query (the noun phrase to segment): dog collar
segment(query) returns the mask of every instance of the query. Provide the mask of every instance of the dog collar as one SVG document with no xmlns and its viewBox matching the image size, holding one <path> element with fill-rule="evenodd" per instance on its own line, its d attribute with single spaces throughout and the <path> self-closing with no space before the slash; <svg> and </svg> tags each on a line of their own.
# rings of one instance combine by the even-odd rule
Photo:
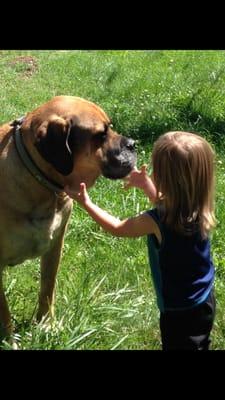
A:
<svg viewBox="0 0 225 400">
<path fill-rule="evenodd" d="M 44 174 L 38 167 L 33 160 L 27 150 L 24 144 L 20 128 L 23 122 L 25 117 L 22 117 L 18 119 L 13 121 L 10 125 L 14 126 L 13 136 L 14 138 L 16 148 L 19 155 L 22 161 L 28 170 L 38 181 L 41 184 L 50 190 L 56 193 L 60 193 L 63 191 L 63 187 L 60 185 L 50 180 Z"/>
</svg>

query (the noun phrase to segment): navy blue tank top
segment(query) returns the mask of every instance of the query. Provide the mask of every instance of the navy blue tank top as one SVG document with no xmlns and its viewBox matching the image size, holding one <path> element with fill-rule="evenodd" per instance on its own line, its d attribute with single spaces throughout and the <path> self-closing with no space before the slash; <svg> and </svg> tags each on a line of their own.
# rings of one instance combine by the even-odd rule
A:
<svg viewBox="0 0 225 400">
<path fill-rule="evenodd" d="M 161 312 L 169 310 L 179 310 L 191 308 L 205 301 L 213 285 L 214 279 L 214 267 L 210 252 L 210 243 L 209 239 L 203 239 L 198 231 L 190 236 L 180 234 L 172 230 L 165 224 L 160 221 L 159 213 L 157 209 L 153 209 L 146 212 L 154 219 L 160 230 L 162 238 L 161 245 L 154 234 L 147 235 L 148 252 L 152 276 L 156 292 L 158 306 Z"/>
</svg>

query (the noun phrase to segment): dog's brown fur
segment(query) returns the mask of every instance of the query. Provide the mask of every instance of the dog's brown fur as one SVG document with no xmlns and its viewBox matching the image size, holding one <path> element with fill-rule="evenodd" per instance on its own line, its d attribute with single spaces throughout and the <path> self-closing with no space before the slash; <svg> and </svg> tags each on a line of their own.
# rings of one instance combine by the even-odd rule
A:
<svg viewBox="0 0 225 400">
<path fill-rule="evenodd" d="M 48 312 L 53 313 L 53 302 L 55 281 L 60 259 L 64 235 L 72 208 L 72 200 L 63 192 L 56 194 L 39 183 L 26 168 L 16 150 L 13 135 L 13 127 L 9 124 L 5 124 L 0 127 L 0 225 L 0 325 L 4 336 L 12 333 L 12 325 L 9 310 L 3 288 L 2 279 L 2 273 L 5 266 L 18 264 L 29 258 L 41 257 L 41 284 L 37 317 L 40 321 Z M 36 164 L 45 174 L 50 179 L 63 186 L 67 185 L 72 189 L 78 189 L 80 182 L 85 182 L 90 188 L 101 174 L 109 178 L 121 178 L 127 175 L 134 166 L 135 160 L 132 141 L 114 132 L 110 127 L 110 120 L 104 111 L 96 105 L 83 99 L 71 96 L 58 96 L 33 111 L 27 114 L 21 127 L 21 131 L 25 147 Z"/>
</svg>

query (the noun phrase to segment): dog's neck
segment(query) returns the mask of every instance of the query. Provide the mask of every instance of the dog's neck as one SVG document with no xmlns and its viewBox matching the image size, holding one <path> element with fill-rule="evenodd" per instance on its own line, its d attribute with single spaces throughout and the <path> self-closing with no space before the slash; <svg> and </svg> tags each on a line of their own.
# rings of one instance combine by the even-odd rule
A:
<svg viewBox="0 0 225 400">
<path fill-rule="evenodd" d="M 34 162 L 34 156 L 31 155 L 27 147 L 24 142 L 23 137 L 21 133 L 21 129 L 20 129 L 24 119 L 23 117 L 17 120 L 16 120 L 11 123 L 14 127 L 13 135 L 16 148 L 19 155 L 23 163 L 27 169 L 41 185 L 58 195 L 59 194 L 63 193 L 63 185 L 56 182 L 48 178 L 46 174 L 40 168 L 36 160 Z"/>
</svg>

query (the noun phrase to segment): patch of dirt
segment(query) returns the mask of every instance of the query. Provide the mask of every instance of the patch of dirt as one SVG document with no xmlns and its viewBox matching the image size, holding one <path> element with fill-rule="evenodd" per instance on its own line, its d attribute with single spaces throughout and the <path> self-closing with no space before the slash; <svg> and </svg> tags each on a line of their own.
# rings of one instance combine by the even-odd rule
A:
<svg viewBox="0 0 225 400">
<path fill-rule="evenodd" d="M 36 58 L 32 56 L 18 56 L 16 57 L 7 64 L 9 65 L 15 69 L 16 71 L 22 75 L 22 77 L 27 78 L 31 77 L 38 69 L 38 63 Z"/>
</svg>

